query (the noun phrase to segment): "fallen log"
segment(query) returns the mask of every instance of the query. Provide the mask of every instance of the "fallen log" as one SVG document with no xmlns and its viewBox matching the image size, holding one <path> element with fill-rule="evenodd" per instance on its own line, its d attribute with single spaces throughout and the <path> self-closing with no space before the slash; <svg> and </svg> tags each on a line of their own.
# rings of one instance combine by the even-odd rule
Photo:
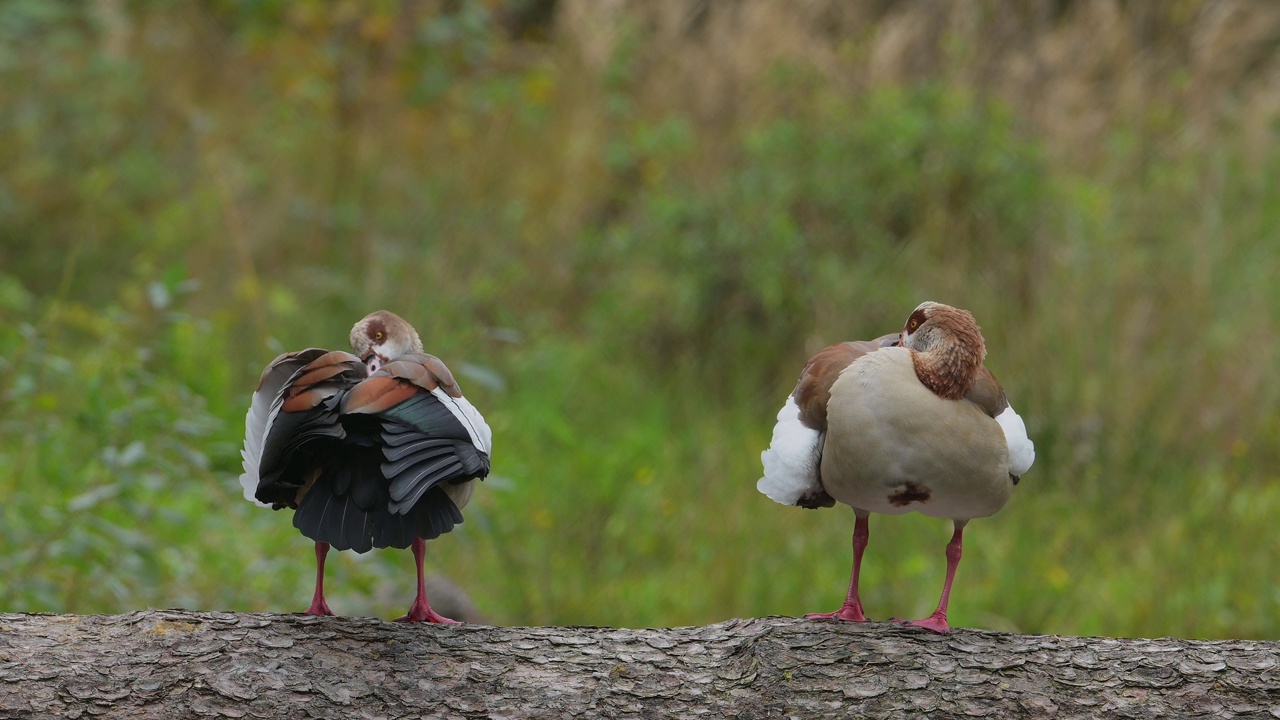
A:
<svg viewBox="0 0 1280 720">
<path fill-rule="evenodd" d="M 1265 641 L 1207 641 L 1036 636 L 963 629 L 945 637 L 888 623 L 846 624 L 771 617 L 667 629 L 407 625 L 365 618 L 148 610 L 119 615 L 0 614 L 0 718 L 125 718 L 170 720 L 187 717 L 332 718 L 553 718 L 576 717 L 899 718 L 908 716 L 1018 718 L 1280 717 L 1280 643 Z"/>
</svg>

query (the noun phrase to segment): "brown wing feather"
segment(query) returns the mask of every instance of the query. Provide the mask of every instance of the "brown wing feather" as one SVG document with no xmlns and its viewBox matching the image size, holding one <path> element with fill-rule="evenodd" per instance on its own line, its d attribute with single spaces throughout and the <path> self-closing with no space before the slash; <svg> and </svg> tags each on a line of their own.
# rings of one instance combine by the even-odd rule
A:
<svg viewBox="0 0 1280 720">
<path fill-rule="evenodd" d="M 334 395 L 342 388 L 343 383 L 326 382 L 345 373 L 363 374 L 363 363 L 352 354 L 340 351 L 332 351 L 321 355 L 299 370 L 297 376 L 286 388 L 282 411 L 291 413 L 305 411 L 317 406 L 325 399 Z"/>
<path fill-rule="evenodd" d="M 261 375 L 257 390 L 262 391 L 272 373 L 282 365 L 292 360 L 299 359 L 298 365 L 302 365 L 326 354 L 328 351 L 318 348 L 310 348 L 303 350 L 283 353 L 276 357 L 264 370 Z"/>
<path fill-rule="evenodd" d="M 349 353 L 340 351 L 333 351 L 325 354 L 310 363 L 303 368 L 300 375 L 292 382 L 291 387 L 295 389 L 304 389 L 351 370 L 357 365 L 361 365 L 360 360 L 355 356 Z"/>
<path fill-rule="evenodd" d="M 430 392 L 440 386 L 450 397 L 461 398 L 462 394 L 451 372 L 439 358 L 425 353 L 411 353 L 400 357 L 386 365 L 382 370 L 391 375 L 408 381 Z"/>
<path fill-rule="evenodd" d="M 438 357 L 423 353 L 411 353 L 396 358 L 354 388 L 344 401 L 343 411 L 350 413 L 366 413 L 375 414 L 390 409 L 421 391 L 431 392 L 439 388 L 455 399 L 463 396 L 451 372 Z"/>
<path fill-rule="evenodd" d="M 973 386 L 965 398 L 978 406 L 991 417 L 995 418 L 1009 406 L 1006 395 L 1002 388 L 991 371 L 984 366 L 979 369 Z"/>
<path fill-rule="evenodd" d="M 829 346 L 812 357 L 805 366 L 792 394 L 799 409 L 800 420 L 806 426 L 825 433 L 827 425 L 827 406 L 832 385 L 841 372 L 857 359 L 869 353 L 892 344 L 898 335 L 886 335 L 871 341 L 851 341 Z"/>
<path fill-rule="evenodd" d="M 337 385 L 325 385 L 306 389 L 301 392 L 290 392 L 288 397 L 283 403 L 281 408 L 283 412 L 290 413 L 304 412 L 318 406 L 321 402 L 337 393 L 341 387 Z"/>
<path fill-rule="evenodd" d="M 383 373 L 387 366 L 355 386 L 343 400 L 342 411 L 348 413 L 379 414 L 396 406 L 423 390 L 417 385 Z"/>
</svg>

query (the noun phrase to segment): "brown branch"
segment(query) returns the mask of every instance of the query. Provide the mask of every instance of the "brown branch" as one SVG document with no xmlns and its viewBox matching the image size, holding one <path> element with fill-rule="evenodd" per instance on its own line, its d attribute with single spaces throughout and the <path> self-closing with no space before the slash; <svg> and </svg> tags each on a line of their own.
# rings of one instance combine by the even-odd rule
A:
<svg viewBox="0 0 1280 720">
<path fill-rule="evenodd" d="M 1067 718 L 1272 717 L 1280 706 L 1280 642 L 1204 641 L 1027 636 L 964 629 L 944 637 L 884 623 L 838 624 L 775 617 L 724 622 L 703 627 L 639 630 L 574 627 L 513 627 L 408 625 L 365 619 L 166 610 L 104 616 L 0 614 L 0 717 L 172 719 L 197 716 L 228 717 L 652 718 L 693 716 L 754 718 L 1047 717 Z"/>
</svg>

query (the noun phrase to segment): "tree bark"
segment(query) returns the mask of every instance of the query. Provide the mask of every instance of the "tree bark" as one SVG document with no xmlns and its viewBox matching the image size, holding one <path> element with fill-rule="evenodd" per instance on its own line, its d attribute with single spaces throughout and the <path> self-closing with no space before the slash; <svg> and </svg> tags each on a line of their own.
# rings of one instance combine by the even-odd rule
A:
<svg viewBox="0 0 1280 720">
<path fill-rule="evenodd" d="M 1280 642 L 1030 636 L 964 629 L 944 637 L 887 623 L 848 624 L 773 617 L 723 622 L 703 627 L 637 630 L 587 627 L 513 627 L 408 625 L 368 619 L 164 610 L 108 616 L 0 614 L 0 718 L 184 718 L 189 717 L 476 718 L 659 717 L 814 718 L 988 717 L 1087 718 L 1280 717 Z"/>
</svg>

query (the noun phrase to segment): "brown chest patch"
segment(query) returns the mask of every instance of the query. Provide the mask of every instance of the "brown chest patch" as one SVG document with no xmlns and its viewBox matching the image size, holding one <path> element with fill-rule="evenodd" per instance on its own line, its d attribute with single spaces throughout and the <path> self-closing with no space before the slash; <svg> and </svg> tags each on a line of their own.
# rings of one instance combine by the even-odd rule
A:
<svg viewBox="0 0 1280 720">
<path fill-rule="evenodd" d="M 981 359 L 976 361 L 962 353 L 944 354 L 938 351 L 933 351 L 927 354 L 912 350 L 911 355 L 916 375 L 920 382 L 941 398 L 951 400 L 958 400 L 967 396 L 975 381 L 977 371 L 981 364 Z"/>
<path fill-rule="evenodd" d="M 906 482 L 902 488 L 887 497 L 890 504 L 900 507 L 908 505 L 914 502 L 927 502 L 931 497 L 931 490 L 925 486 L 912 482 Z"/>
</svg>

